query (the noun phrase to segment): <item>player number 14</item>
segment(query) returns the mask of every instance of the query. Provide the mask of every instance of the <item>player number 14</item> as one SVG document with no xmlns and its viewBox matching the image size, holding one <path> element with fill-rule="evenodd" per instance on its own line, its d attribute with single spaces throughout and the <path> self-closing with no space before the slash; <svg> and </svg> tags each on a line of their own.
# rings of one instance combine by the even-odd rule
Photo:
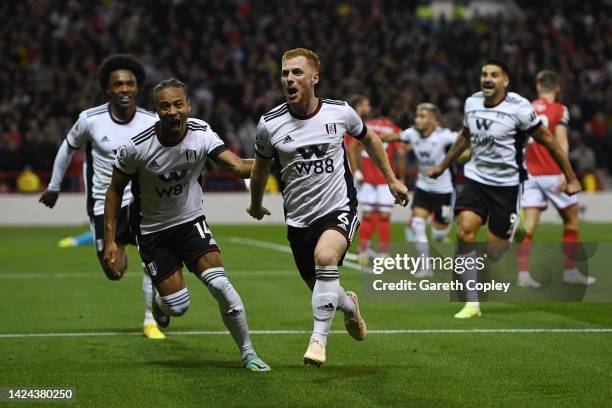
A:
<svg viewBox="0 0 612 408">
<path fill-rule="evenodd" d="M 202 222 L 197 222 L 194 224 L 198 231 L 201 237 L 202 238 L 206 238 L 207 233 L 209 235 L 212 233 L 204 220 L 200 221 Z"/>
</svg>

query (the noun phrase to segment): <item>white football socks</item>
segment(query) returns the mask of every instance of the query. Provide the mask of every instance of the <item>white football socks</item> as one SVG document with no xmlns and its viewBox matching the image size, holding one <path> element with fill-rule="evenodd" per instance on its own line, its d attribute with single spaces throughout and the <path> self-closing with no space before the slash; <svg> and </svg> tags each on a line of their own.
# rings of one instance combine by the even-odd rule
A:
<svg viewBox="0 0 612 408">
<path fill-rule="evenodd" d="M 145 310 L 143 326 L 150 324 L 156 324 L 151 310 L 153 298 L 152 283 L 151 278 L 145 273 L 143 273 L 142 288 L 144 295 Z"/>
<path fill-rule="evenodd" d="M 218 303 L 222 318 L 227 328 L 232 336 L 240 351 L 241 357 L 254 352 L 249 333 L 245 310 L 241 298 L 225 274 L 224 267 L 217 267 L 207 269 L 201 273 L 200 278 L 209 290 Z"/>
<path fill-rule="evenodd" d="M 315 269 L 316 282 L 312 294 L 312 308 L 314 324 L 311 340 L 318 340 L 321 344 L 326 345 L 328 336 L 338 304 L 341 291 L 339 281 L 338 266 L 316 266 Z M 346 307 L 348 302 L 343 297 L 343 306 Z"/>
</svg>

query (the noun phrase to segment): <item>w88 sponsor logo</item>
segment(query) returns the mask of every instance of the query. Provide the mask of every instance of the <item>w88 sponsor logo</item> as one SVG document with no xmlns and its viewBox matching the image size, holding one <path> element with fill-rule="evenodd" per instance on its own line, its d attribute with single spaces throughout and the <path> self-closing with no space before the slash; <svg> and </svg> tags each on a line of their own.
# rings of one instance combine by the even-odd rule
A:
<svg viewBox="0 0 612 408">
<path fill-rule="evenodd" d="M 312 173 L 316 174 L 331 173 L 334 171 L 334 163 L 333 159 L 329 158 L 324 160 L 304 161 L 295 163 L 294 165 L 299 175 Z"/>
</svg>

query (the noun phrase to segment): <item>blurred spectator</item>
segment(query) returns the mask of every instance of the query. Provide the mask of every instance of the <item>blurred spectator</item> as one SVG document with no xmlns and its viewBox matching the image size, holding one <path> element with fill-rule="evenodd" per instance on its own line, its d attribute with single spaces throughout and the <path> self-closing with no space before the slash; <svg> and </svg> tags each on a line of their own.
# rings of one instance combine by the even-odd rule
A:
<svg viewBox="0 0 612 408">
<path fill-rule="evenodd" d="M 39 177 L 33 172 L 29 166 L 26 166 L 22 172 L 18 175 L 17 180 L 17 191 L 23 193 L 35 193 L 40 191 L 41 186 L 41 182 Z"/>
<path fill-rule="evenodd" d="M 433 21 L 415 16 L 415 3 L 401 0 L 381 0 L 372 2 L 323 0 L 295 1 L 270 0 L 125 2 L 109 0 L 29 0 L 14 2 L 0 2 L 0 48 L 3 57 L 0 61 L 0 170 L 20 170 L 28 164 L 36 171 L 50 171 L 57 147 L 82 109 L 101 103 L 105 98 L 97 89 L 96 67 L 110 52 L 129 52 L 143 59 L 150 83 L 141 91 L 140 106 L 151 107 L 151 87 L 165 77 L 176 76 L 189 84 L 194 115 L 207 121 L 231 147 L 247 157 L 253 157 L 253 128 L 256 118 L 282 101 L 279 67 L 282 51 L 303 45 L 320 53 L 322 73 L 317 92 L 325 97 L 343 99 L 356 92 L 369 96 L 376 108 L 382 99 L 394 99 L 393 120 L 402 126 L 412 125 L 415 105 L 426 100 L 443 107 L 442 123 L 455 129 L 461 126 L 461 113 L 464 99 L 478 88 L 478 68 L 484 59 L 494 56 L 506 60 L 512 73 L 511 89 L 533 99 L 535 72 L 545 68 L 555 69 L 564 80 L 561 101 L 571 107 L 571 129 L 582 130 L 587 122 L 594 140 L 588 144 L 597 152 L 605 152 L 606 128 L 612 121 L 612 47 L 611 9 L 606 1 L 555 0 L 546 2 L 516 0 L 525 15 L 515 18 L 475 16 L 472 20 Z"/>
</svg>

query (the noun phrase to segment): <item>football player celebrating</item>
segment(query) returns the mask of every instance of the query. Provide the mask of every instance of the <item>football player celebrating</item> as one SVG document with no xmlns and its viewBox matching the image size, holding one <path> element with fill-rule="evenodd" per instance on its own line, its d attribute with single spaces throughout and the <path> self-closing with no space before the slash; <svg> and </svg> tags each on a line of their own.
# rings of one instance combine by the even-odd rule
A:
<svg viewBox="0 0 612 408">
<path fill-rule="evenodd" d="M 128 207 L 132 197 L 130 186 L 122 193 L 121 208 L 118 214 L 117 238 L 118 252 L 116 263 L 112 269 L 104 259 L 104 206 L 105 194 L 111 181 L 112 167 L 117 149 L 124 144 L 125 138 L 136 130 L 151 125 L 157 121 L 157 115 L 136 105 L 136 97 L 145 80 L 145 71 L 141 63 L 131 55 L 115 54 L 104 60 L 99 69 L 99 85 L 109 98 L 109 102 L 82 112 L 60 147 L 56 156 L 50 182 L 39 201 L 53 209 L 58 199 L 62 180 L 75 151 L 85 146 L 86 153 L 85 182 L 87 190 L 87 210 L 96 245 L 96 249 L 99 262 L 108 279 L 113 280 L 121 279 L 127 269 L 128 260 L 124 245 L 135 244 L 134 234 L 131 230 L 128 218 Z M 156 325 L 151 310 L 152 289 L 150 277 L 144 272 L 142 286 L 145 297 L 145 313 L 143 327 L 143 334 L 150 339 L 161 339 L 166 338 Z"/>
<path fill-rule="evenodd" d="M 181 269 L 183 264 L 203 282 L 218 303 L 222 318 L 238 347 L 244 367 L 254 371 L 267 371 L 271 368 L 257 356 L 251 344 L 243 302 L 226 275 L 219 248 L 206 221 L 203 209 L 203 194 L 199 181 L 207 156 L 227 166 L 237 176 L 247 178 L 251 173 L 252 160 L 242 160 L 225 147 L 224 143 L 206 122 L 188 117 L 190 107 L 186 85 L 175 79 L 161 81 L 154 89 L 155 106 L 160 120 L 132 136 L 117 152 L 111 183 L 106 195 L 105 214 L 105 246 L 104 259 L 113 269 L 118 267 L 120 253 L 117 242 L 117 222 L 121 195 L 131 179 L 134 199 L 131 208 L 131 214 L 135 219 L 139 253 L 156 289 L 153 302 L 154 317 L 161 327 L 167 327 L 171 316 L 182 316 L 190 307 L 190 297 Z"/>
<path fill-rule="evenodd" d="M 282 57 L 281 80 L 286 102 L 262 116 L 258 124 L 256 142 L 256 156 L 251 177 L 251 202 L 246 212 L 258 220 L 270 213 L 262 204 L 264 189 L 270 172 L 271 160 L 275 157 L 281 167 L 281 181 L 286 221 L 288 225 L 288 237 L 295 262 L 302 277 L 312 291 L 311 303 L 314 323 L 313 331 L 304 358 L 304 363 L 319 366 L 325 362 L 327 337 L 337 308 L 344 312 L 345 326 L 350 335 L 357 340 L 365 340 L 366 326 L 360 314 L 356 293 L 344 291 L 339 282 L 339 268 L 360 223 L 356 213 L 357 199 L 355 189 L 343 142 L 344 134 L 350 134 L 359 139 L 384 175 L 392 194 L 398 203 L 407 205 L 409 191 L 393 174 L 379 137 L 367 128 L 358 115 L 346 102 L 321 98 L 315 96 L 315 87 L 319 80 L 319 58 L 313 51 L 302 48 L 286 51 Z"/>
<path fill-rule="evenodd" d="M 473 94 L 465 101 L 463 129 L 441 164 L 427 169 L 430 177 L 439 177 L 462 152 L 471 146 L 471 157 L 464 167 L 465 181 L 464 187 L 457 199 L 454 210 L 457 217 L 457 257 L 473 259 L 462 259 L 463 265 L 471 265 L 459 278 L 465 283 L 477 280 L 476 253 L 473 244 L 482 225 L 488 223 L 487 252 L 491 259 L 499 259 L 507 249 L 517 226 L 518 218 L 520 185 L 527 175 L 523 165 L 523 146 L 527 137 L 531 136 L 547 149 L 566 177 L 565 192 L 571 195 L 580 191 L 581 187 L 562 149 L 548 129 L 544 126 L 529 101 L 515 93 L 506 91 L 510 80 L 506 64 L 498 60 L 488 60 L 481 68 L 480 85 L 481 91 Z M 466 290 L 466 306 L 454 316 L 461 319 L 482 315 L 476 290 Z"/>
</svg>

